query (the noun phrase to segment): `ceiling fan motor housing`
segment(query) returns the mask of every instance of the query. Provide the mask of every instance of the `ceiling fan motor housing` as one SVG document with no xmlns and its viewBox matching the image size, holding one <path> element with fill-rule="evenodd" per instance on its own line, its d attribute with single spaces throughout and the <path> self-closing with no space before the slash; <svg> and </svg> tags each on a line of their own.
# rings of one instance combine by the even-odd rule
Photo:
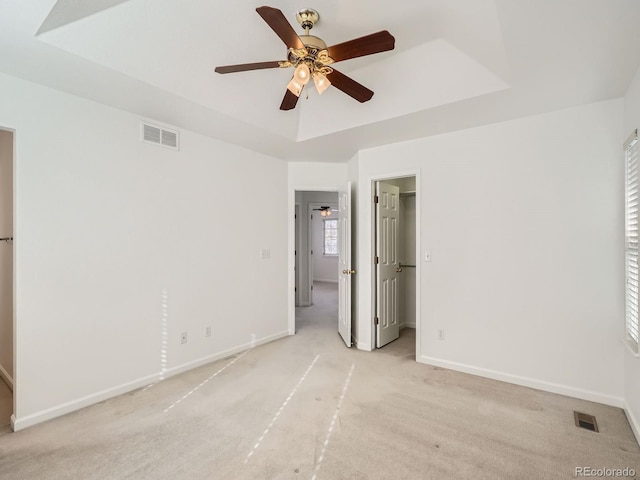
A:
<svg viewBox="0 0 640 480">
<path fill-rule="evenodd" d="M 316 36 L 310 35 L 300 35 L 299 37 L 303 44 L 307 47 L 313 48 L 319 50 L 323 50 L 327 48 L 326 44 L 323 40 Z"/>
</svg>

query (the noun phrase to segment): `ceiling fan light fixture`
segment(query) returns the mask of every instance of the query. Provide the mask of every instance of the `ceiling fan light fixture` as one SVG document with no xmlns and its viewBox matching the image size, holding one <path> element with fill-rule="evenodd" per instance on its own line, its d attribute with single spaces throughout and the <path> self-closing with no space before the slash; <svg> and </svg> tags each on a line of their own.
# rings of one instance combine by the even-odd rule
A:
<svg viewBox="0 0 640 480">
<path fill-rule="evenodd" d="M 304 35 L 297 34 L 280 9 L 267 6 L 256 7 L 257 13 L 284 43 L 287 48 L 286 60 L 258 62 L 215 67 L 215 73 L 223 74 L 255 70 L 281 68 L 294 68 L 293 78 L 287 86 L 287 90 L 280 106 L 280 110 L 293 110 L 305 85 L 313 78 L 317 90 L 320 95 L 331 85 L 361 103 L 369 101 L 373 97 L 374 92 L 330 66 L 338 62 L 388 51 L 395 49 L 395 38 L 386 30 L 381 31 L 329 46 L 320 38 L 314 35 L 310 35 L 310 31 L 320 18 L 318 12 L 312 9 L 305 9 L 298 11 L 296 18 L 304 30 Z"/>
<path fill-rule="evenodd" d="M 318 94 L 322 94 L 331 84 L 329 80 L 324 74 L 317 72 L 313 73 L 313 78 L 316 89 L 318 92 Z"/>
<path fill-rule="evenodd" d="M 292 93 L 298 97 L 299 97 L 302 90 L 304 86 L 296 81 L 295 77 L 291 79 L 291 80 L 287 86 L 287 89 Z"/>
<path fill-rule="evenodd" d="M 310 80 L 311 74 L 309 67 L 306 63 L 302 62 L 295 68 L 294 74 L 294 80 L 303 86 L 307 84 Z"/>
</svg>

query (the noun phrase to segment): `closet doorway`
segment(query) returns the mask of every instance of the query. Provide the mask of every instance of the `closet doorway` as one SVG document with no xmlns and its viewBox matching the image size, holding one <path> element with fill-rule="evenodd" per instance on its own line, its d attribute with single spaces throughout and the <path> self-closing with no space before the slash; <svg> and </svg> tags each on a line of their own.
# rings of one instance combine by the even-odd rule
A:
<svg viewBox="0 0 640 480">
<path fill-rule="evenodd" d="M 374 186 L 374 263 L 374 327 L 376 348 L 380 348 L 402 337 L 412 345 L 415 353 L 418 302 L 416 285 L 419 268 L 417 257 L 416 200 L 417 196 L 415 175 L 374 181 Z"/>
</svg>

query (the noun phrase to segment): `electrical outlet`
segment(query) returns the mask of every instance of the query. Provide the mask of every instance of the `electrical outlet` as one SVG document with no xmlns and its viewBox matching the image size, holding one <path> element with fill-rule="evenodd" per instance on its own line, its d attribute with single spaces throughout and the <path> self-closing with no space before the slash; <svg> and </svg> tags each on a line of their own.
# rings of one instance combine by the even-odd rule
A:
<svg viewBox="0 0 640 480">
<path fill-rule="evenodd" d="M 181 344 L 186 344 L 188 340 L 188 335 L 186 331 L 181 333 Z"/>
<path fill-rule="evenodd" d="M 211 326 L 206 326 L 205 329 L 205 337 L 210 337 L 211 335 Z"/>
<path fill-rule="evenodd" d="M 444 329 L 439 329 L 438 332 L 438 339 L 440 340 L 445 340 Z"/>
</svg>

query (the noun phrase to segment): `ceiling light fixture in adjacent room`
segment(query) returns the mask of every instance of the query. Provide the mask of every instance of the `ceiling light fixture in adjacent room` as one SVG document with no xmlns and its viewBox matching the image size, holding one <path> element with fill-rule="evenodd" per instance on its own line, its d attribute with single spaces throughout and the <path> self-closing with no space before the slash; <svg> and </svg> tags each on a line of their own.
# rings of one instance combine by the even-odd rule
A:
<svg viewBox="0 0 640 480">
<path fill-rule="evenodd" d="M 332 211 L 330 206 L 321 206 L 320 208 L 312 209 L 315 211 L 320 211 L 320 215 L 323 217 L 326 217 L 331 216 Z"/>
</svg>

